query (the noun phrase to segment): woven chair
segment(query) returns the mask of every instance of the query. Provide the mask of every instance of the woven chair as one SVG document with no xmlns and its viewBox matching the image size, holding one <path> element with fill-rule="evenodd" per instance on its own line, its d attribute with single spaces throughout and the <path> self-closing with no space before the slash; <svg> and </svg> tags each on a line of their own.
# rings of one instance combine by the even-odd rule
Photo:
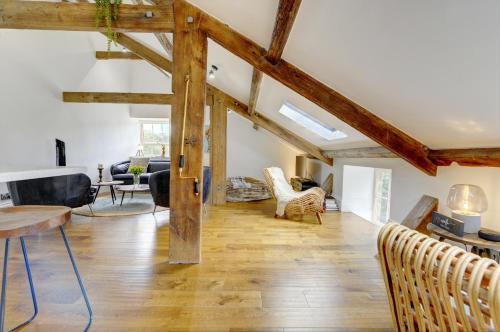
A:
<svg viewBox="0 0 500 332">
<path fill-rule="evenodd" d="M 383 227 L 378 236 L 378 249 L 394 325 L 396 331 L 500 331 L 500 266 L 493 260 L 479 257 L 451 244 L 441 242 L 399 224 L 391 223 Z"/>
<path fill-rule="evenodd" d="M 281 169 L 274 167 L 264 169 L 264 176 L 269 189 L 273 196 L 278 202 L 277 211 L 275 215 L 276 218 L 281 216 L 279 205 L 285 202 L 284 216 L 285 218 L 297 216 L 301 218 L 305 215 L 315 215 L 319 224 L 322 224 L 322 220 L 321 215 L 324 211 L 325 192 L 321 188 L 317 187 L 309 189 L 303 192 L 295 192 L 292 187 L 287 181 Z"/>
</svg>

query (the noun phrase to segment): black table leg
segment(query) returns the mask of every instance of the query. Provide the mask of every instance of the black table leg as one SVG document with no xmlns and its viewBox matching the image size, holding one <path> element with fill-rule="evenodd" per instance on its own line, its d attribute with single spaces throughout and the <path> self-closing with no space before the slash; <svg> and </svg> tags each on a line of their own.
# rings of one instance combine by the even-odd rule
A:
<svg viewBox="0 0 500 332">
<path fill-rule="evenodd" d="M 122 196 L 120 206 L 122 206 L 124 197 L 125 195 L 125 190 L 122 194 Z"/>
<path fill-rule="evenodd" d="M 100 189 L 100 186 L 97 186 L 97 190 L 95 196 L 94 197 L 93 204 L 95 204 L 95 202 L 99 193 Z"/>
<path fill-rule="evenodd" d="M 111 196 L 113 205 L 114 205 L 116 197 L 115 196 L 114 189 L 112 185 L 110 187 Z"/>
</svg>

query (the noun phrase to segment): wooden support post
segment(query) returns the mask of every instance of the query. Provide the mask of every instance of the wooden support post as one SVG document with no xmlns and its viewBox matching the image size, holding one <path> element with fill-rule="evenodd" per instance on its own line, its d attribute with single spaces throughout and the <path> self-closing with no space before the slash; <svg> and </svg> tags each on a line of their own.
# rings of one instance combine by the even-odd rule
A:
<svg viewBox="0 0 500 332">
<path fill-rule="evenodd" d="M 225 105 L 225 99 L 223 94 L 216 94 L 211 97 L 210 128 L 210 162 L 212 173 L 211 185 L 212 191 L 212 205 L 222 205 L 226 203 L 226 171 L 227 131 L 227 108 Z"/>
<path fill-rule="evenodd" d="M 206 94 L 207 35 L 199 29 L 200 16 L 182 1 L 174 1 L 174 19 L 175 23 L 174 42 L 174 63 L 173 78 L 174 102 L 171 114 L 171 152 L 170 205 L 170 222 L 169 259 L 170 263 L 199 263 L 201 259 L 201 244 L 202 193 L 195 195 L 194 187 L 195 183 L 194 178 L 198 179 L 200 187 L 203 182 L 202 177 L 204 113 Z M 182 144 L 184 144 L 185 161 L 182 174 L 179 171 L 179 158 Z M 190 81 L 187 97 L 186 117 L 184 122 L 184 111 L 186 92 L 186 80 L 188 76 Z M 184 141 L 182 140 L 183 124 L 185 124 Z"/>
</svg>

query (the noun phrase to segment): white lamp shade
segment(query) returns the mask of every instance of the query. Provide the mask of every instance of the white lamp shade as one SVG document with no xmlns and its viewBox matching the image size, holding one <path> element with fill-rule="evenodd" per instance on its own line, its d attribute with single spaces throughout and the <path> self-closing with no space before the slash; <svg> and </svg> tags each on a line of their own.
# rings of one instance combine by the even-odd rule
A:
<svg viewBox="0 0 500 332">
<path fill-rule="evenodd" d="M 475 185 L 465 184 L 456 184 L 451 187 L 448 195 L 447 202 L 448 207 L 453 211 L 463 214 L 478 214 L 482 213 L 486 211 L 488 207 L 487 199 L 485 194 L 481 187 Z"/>
</svg>

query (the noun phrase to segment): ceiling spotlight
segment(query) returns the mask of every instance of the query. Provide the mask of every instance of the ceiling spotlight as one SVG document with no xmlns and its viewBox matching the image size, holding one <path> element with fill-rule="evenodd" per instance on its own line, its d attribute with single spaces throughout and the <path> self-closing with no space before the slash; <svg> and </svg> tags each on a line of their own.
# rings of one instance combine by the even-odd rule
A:
<svg viewBox="0 0 500 332">
<path fill-rule="evenodd" d="M 216 77 L 215 76 L 216 71 L 217 73 L 218 67 L 214 65 L 212 65 L 210 70 L 209 73 L 208 77 L 211 81 L 212 80 Z"/>
<path fill-rule="evenodd" d="M 154 13 L 151 11 L 146 11 L 144 15 L 145 18 L 152 18 L 154 17 Z"/>
<path fill-rule="evenodd" d="M 127 52 L 127 49 L 124 47 L 122 47 L 122 52 L 125 53 Z"/>
</svg>

